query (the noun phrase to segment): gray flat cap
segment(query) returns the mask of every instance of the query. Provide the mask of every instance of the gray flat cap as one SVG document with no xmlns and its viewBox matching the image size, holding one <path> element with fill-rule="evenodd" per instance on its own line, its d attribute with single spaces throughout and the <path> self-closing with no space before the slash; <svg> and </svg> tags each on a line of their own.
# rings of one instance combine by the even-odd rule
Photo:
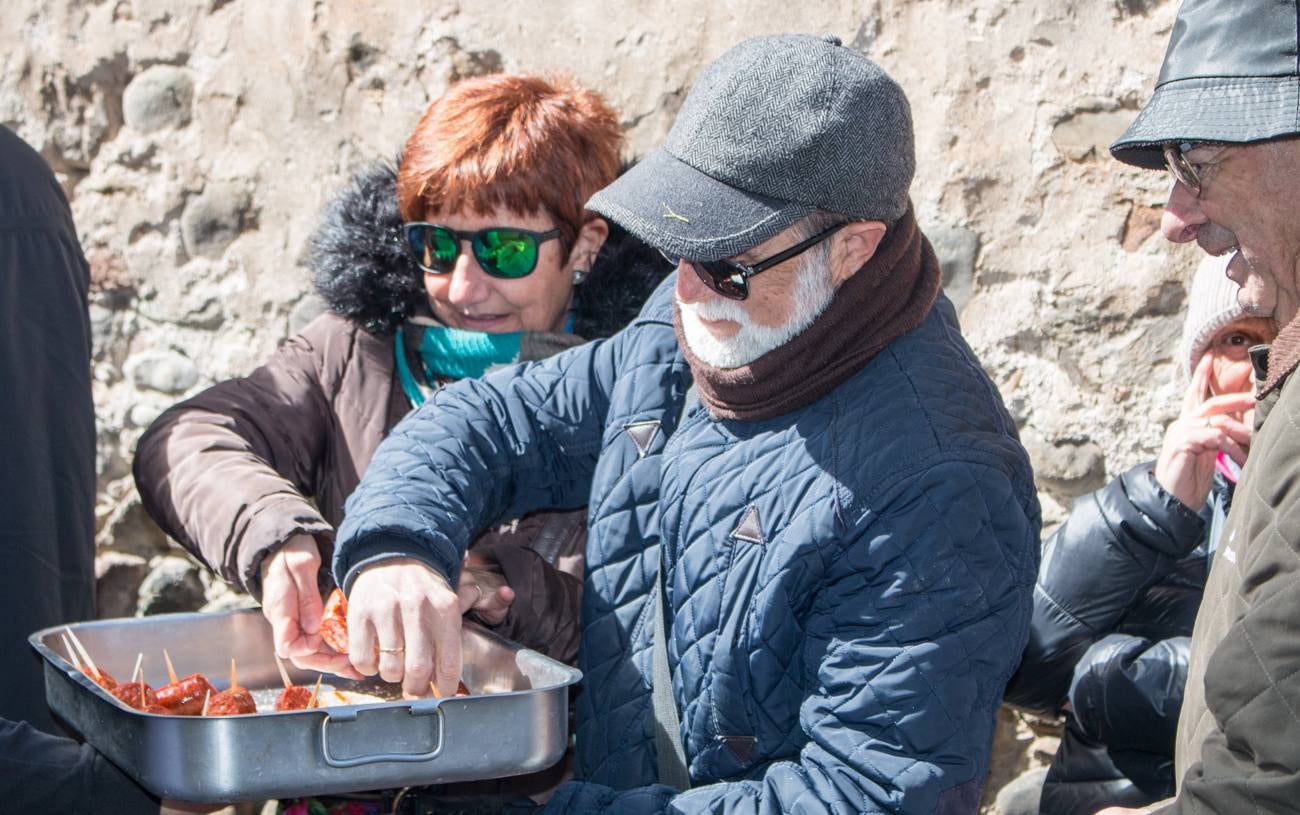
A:
<svg viewBox="0 0 1300 815">
<path fill-rule="evenodd" d="M 1153 96 L 1124 135 L 1110 147 L 1112 155 L 1122 162 L 1150 169 L 1164 168 L 1162 145 L 1172 142 L 1249 143 L 1300 134 L 1300 76 L 1297 63 L 1300 23 L 1296 0 L 1184 0 L 1179 11 Z"/>
<path fill-rule="evenodd" d="M 588 201 L 588 208 L 617 222 L 649 244 L 673 255 L 695 260 L 711 260 L 743 253 L 820 208 L 857 219 L 895 220 L 906 210 L 915 161 L 910 107 L 899 85 L 878 66 L 834 37 L 783 35 L 752 38 L 732 48 L 705 69 L 687 96 L 664 145 Z"/>
</svg>

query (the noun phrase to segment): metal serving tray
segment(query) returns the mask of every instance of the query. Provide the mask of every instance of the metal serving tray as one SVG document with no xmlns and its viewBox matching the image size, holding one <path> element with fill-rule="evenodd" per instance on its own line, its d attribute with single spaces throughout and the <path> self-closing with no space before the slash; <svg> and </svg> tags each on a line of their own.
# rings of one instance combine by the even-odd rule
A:
<svg viewBox="0 0 1300 815">
<path fill-rule="evenodd" d="M 466 623 L 463 629 L 464 679 L 475 696 L 403 701 L 224 717 L 154 716 L 125 708 L 66 660 L 59 627 L 36 632 L 28 639 L 43 659 L 48 705 L 93 745 L 150 792 L 167 799 L 211 803 L 291 797 L 503 777 L 541 770 L 561 759 L 568 742 L 568 687 L 580 680 L 581 672 Z M 99 667 L 125 683 L 139 653 L 144 653 L 144 679 L 155 687 L 168 682 L 161 650 L 166 647 L 179 674 L 205 673 L 219 689 L 228 685 L 230 658 L 237 659 L 239 683 L 251 690 L 283 688 L 276 666 L 269 624 L 257 609 L 209 614 L 176 614 L 81 623 L 70 626 Z M 373 685 L 327 676 L 325 680 L 340 690 L 374 691 Z M 313 685 L 317 674 L 290 669 L 295 684 Z"/>
</svg>

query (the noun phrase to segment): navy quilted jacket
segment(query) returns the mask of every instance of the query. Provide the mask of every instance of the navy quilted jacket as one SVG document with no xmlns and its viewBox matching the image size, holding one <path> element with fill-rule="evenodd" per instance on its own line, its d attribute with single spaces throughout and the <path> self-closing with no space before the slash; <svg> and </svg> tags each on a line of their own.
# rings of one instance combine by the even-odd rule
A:
<svg viewBox="0 0 1300 815">
<path fill-rule="evenodd" d="M 628 328 L 611 338 L 535 363 L 446 388 L 395 428 L 374 457 L 339 532 L 334 571 L 344 586 L 368 560 L 397 553 L 420 557 L 455 580 L 463 549 L 479 527 L 538 508 L 590 506 L 580 665 L 585 675 L 577 703 L 578 779 L 559 790 L 546 807 L 557 812 L 974 812 L 987 768 L 995 712 L 1027 638 L 1038 553 L 1039 513 L 1029 463 L 995 389 L 959 335 L 947 300 L 834 391 L 795 413 L 763 422 L 715 421 L 697 404 L 677 423 L 690 376 L 671 327 L 671 276 Z M 657 784 L 651 694 L 652 587 L 661 547 L 665 547 L 671 626 L 669 658 L 693 789 L 683 794 Z"/>
</svg>

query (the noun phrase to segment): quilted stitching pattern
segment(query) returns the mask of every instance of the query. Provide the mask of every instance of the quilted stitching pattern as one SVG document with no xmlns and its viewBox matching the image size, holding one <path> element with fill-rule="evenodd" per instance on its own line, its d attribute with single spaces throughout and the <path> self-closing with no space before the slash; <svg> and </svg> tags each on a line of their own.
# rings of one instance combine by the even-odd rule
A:
<svg viewBox="0 0 1300 815">
<path fill-rule="evenodd" d="M 1254 441 L 1223 538 L 1218 547 L 1193 636 L 1191 666 L 1179 732 L 1178 763 L 1182 774 L 1178 798 L 1170 812 L 1277 812 L 1293 810 L 1300 793 L 1300 778 L 1295 771 L 1300 753 L 1300 657 L 1295 635 L 1300 598 L 1300 484 L 1295 477 L 1300 449 L 1300 383 L 1293 373 L 1284 383 Z"/>
<path fill-rule="evenodd" d="M 344 569 L 380 530 L 411 535 L 450 561 L 476 524 L 555 500 L 576 501 L 590 491 L 581 693 L 577 699 L 578 778 L 549 802 L 555 811 L 934 811 L 944 791 L 984 780 L 995 707 L 1027 637 L 1040 520 L 1029 465 L 996 393 L 942 311 L 937 311 L 829 396 L 794 415 L 763 422 L 715 422 L 697 405 L 677 428 L 679 404 L 689 380 L 670 325 L 670 279 L 631 327 L 602 347 L 576 349 L 521 372 L 441 393 L 437 424 L 418 411 L 379 452 L 340 535 Z M 672 616 L 669 657 L 695 791 L 672 798 L 656 785 L 650 692 L 650 592 L 662 547 Z M 625 427 L 656 419 L 663 425 L 642 455 Z M 732 535 L 751 510 L 761 519 L 761 542 Z M 749 754 L 728 748 L 728 741 L 755 745 Z M 417 478 L 417 490 L 397 482 Z"/>
</svg>

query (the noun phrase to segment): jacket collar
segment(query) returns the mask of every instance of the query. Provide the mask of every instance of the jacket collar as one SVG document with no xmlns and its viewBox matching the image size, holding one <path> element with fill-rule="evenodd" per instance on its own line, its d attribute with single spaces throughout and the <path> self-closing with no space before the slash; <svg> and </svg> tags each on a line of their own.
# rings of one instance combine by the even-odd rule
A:
<svg viewBox="0 0 1300 815">
<path fill-rule="evenodd" d="M 1300 365 L 1300 312 L 1287 325 L 1283 327 L 1271 345 L 1268 355 L 1267 370 L 1267 377 L 1262 387 L 1257 394 L 1257 398 L 1264 398 L 1280 386 L 1282 382 Z"/>
</svg>

